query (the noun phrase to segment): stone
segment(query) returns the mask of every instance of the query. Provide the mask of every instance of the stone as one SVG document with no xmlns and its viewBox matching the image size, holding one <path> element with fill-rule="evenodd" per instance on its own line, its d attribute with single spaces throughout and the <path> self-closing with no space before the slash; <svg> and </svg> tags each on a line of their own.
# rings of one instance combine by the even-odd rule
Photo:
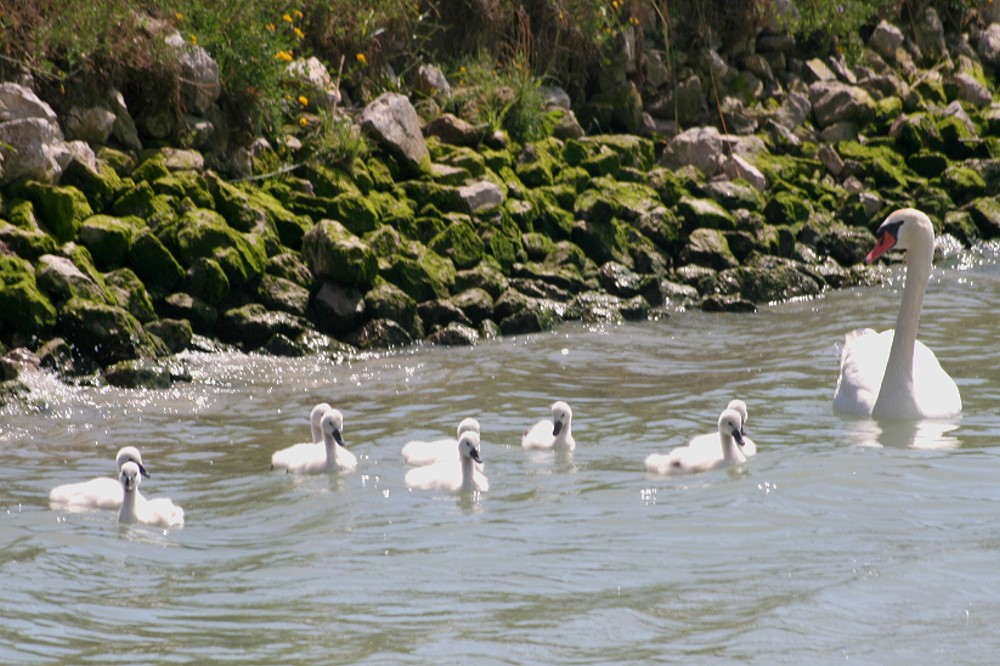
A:
<svg viewBox="0 0 1000 666">
<path fill-rule="evenodd" d="M 360 122 L 362 129 L 387 151 L 399 160 L 404 168 L 411 173 L 418 175 L 430 172 L 430 154 L 421 132 L 416 112 L 409 100 L 405 96 L 394 93 L 384 93 L 366 106 L 361 115 Z"/>
<path fill-rule="evenodd" d="M 170 387 L 173 383 L 169 367 L 162 363 L 146 359 L 120 361 L 105 368 L 103 372 L 105 378 L 109 385 L 121 388 L 136 389 L 165 389 Z"/>
<path fill-rule="evenodd" d="M 691 263 L 709 267 L 719 270 L 735 266 L 737 262 L 731 252 L 725 235 L 717 229 L 700 228 L 694 230 L 690 235 L 687 243 L 681 252 L 681 262 Z"/>
<path fill-rule="evenodd" d="M 73 298 L 78 298 L 103 303 L 107 302 L 103 284 L 99 284 L 89 275 L 80 269 L 67 257 L 46 254 L 39 258 L 35 276 L 38 287 L 52 302 L 58 304 Z"/>
<path fill-rule="evenodd" d="M 361 350 L 386 349 L 408 346 L 413 342 L 412 336 L 395 321 L 384 319 L 375 319 L 368 322 L 349 336 L 349 342 Z"/>
<path fill-rule="evenodd" d="M 38 287 L 34 268 L 24 259 L 0 253 L 0 329 L 4 328 L 30 335 L 39 335 L 51 330 L 56 323 L 57 312 L 54 306 Z"/>
<path fill-rule="evenodd" d="M 364 295 L 365 309 L 367 314 L 373 319 L 388 319 L 394 321 L 415 337 L 423 337 L 423 324 L 417 313 L 417 302 L 396 285 L 386 282 L 382 282 Z"/>
<path fill-rule="evenodd" d="M 356 289 L 341 285 L 325 280 L 313 300 L 313 306 L 317 322 L 321 330 L 335 336 L 340 336 L 353 330 L 362 324 L 366 315 L 366 305 L 364 296 Z"/>
<path fill-rule="evenodd" d="M 173 48 L 180 68 L 181 96 L 187 110 L 198 115 L 204 115 L 219 98 L 222 92 L 219 67 L 208 51 L 199 46 L 186 42 L 179 33 L 175 32 L 166 37 L 166 43 Z"/>
<path fill-rule="evenodd" d="M 158 310 L 161 316 L 189 321 L 194 331 L 205 334 L 212 332 L 219 316 L 216 308 L 202 300 L 184 292 L 176 292 L 166 296 L 159 305 Z"/>
<path fill-rule="evenodd" d="M 984 62 L 994 67 L 1000 67 L 1000 23 L 995 22 L 989 24 L 979 35 L 976 46 L 978 53 Z"/>
<path fill-rule="evenodd" d="M 290 280 L 280 277 L 266 274 L 262 278 L 257 292 L 261 302 L 269 309 L 287 312 L 300 316 L 305 316 L 309 305 L 310 295 L 309 289 L 301 286 Z"/>
<path fill-rule="evenodd" d="M 306 95 L 310 103 L 306 108 L 314 109 L 333 110 L 342 103 L 342 96 L 325 66 L 318 58 L 312 56 L 304 59 L 300 57 L 287 65 L 286 72 L 290 78 L 304 86 Z"/>
<path fill-rule="evenodd" d="M 869 38 L 868 45 L 885 58 L 890 61 L 895 59 L 896 52 L 903 44 L 904 40 L 904 36 L 902 32 L 899 28 L 883 19 L 876 27 Z"/>
<path fill-rule="evenodd" d="M 135 317 L 121 307 L 73 297 L 59 309 L 57 330 L 73 347 L 77 354 L 95 359 L 104 366 L 125 360 L 165 355 L 168 351 L 160 339 L 149 336 Z"/>
<path fill-rule="evenodd" d="M 476 147 L 485 139 L 487 127 L 474 125 L 450 113 L 443 113 L 423 127 L 424 136 L 431 136 L 439 138 L 443 143 L 457 146 Z"/>
<path fill-rule="evenodd" d="M 480 338 L 478 331 L 474 328 L 457 322 L 452 322 L 446 326 L 435 331 L 426 340 L 432 344 L 443 346 L 470 346 L 476 344 Z"/>
<path fill-rule="evenodd" d="M 147 332 L 160 338 L 172 353 L 177 354 L 189 348 L 193 337 L 193 330 L 190 322 L 180 319 L 163 318 L 144 324 L 144 328 Z"/>
<path fill-rule="evenodd" d="M 672 139 L 667 145 L 661 157 L 661 165 L 675 170 L 688 165 L 694 166 L 707 177 L 711 177 L 718 172 L 722 155 L 723 144 L 722 135 L 713 127 L 698 127 L 686 130 Z"/>
<path fill-rule="evenodd" d="M 487 180 L 477 182 L 462 186 L 458 188 L 458 196 L 465 211 L 471 214 L 490 210 L 503 205 L 504 201 L 503 190 L 496 184 Z"/>
<path fill-rule="evenodd" d="M 136 218 L 126 221 L 116 217 L 105 215 L 94 215 L 84 220 L 79 230 L 79 240 L 90 252 L 99 268 L 106 270 L 124 265 L 128 257 L 131 248 L 135 227 L 143 225 L 142 219 Z"/>
<path fill-rule="evenodd" d="M 349 231 L 341 223 L 331 220 L 321 220 L 304 236 L 302 254 L 313 275 L 319 280 L 328 280 L 344 286 L 366 289 L 373 284 L 378 268 L 378 262 L 375 254 L 363 240 Z"/>
<path fill-rule="evenodd" d="M 144 326 L 155 319 L 156 315 L 150 295 L 141 281 L 133 271 L 127 268 L 120 268 L 103 275 L 107 288 L 106 292 L 111 302 L 125 309 L 137 319 Z"/>
<path fill-rule="evenodd" d="M 116 117 L 114 112 L 101 106 L 94 106 L 90 107 L 73 107 L 65 115 L 62 126 L 65 136 L 68 140 L 82 140 L 94 146 L 101 146 L 107 143 L 114 129 Z"/>
<path fill-rule="evenodd" d="M 293 340 L 310 328 L 307 321 L 286 312 L 276 312 L 268 310 L 261 304 L 254 303 L 226 311 L 221 317 L 217 328 L 219 337 L 224 341 L 240 345 L 245 350 L 253 350 L 261 347 L 276 334 L 283 334 Z"/>
<path fill-rule="evenodd" d="M 822 128 L 844 121 L 853 121 L 861 126 L 875 117 L 875 101 L 863 87 L 853 86 L 834 81 L 821 81 L 811 85 L 809 89 L 809 95 L 817 125 Z"/>
</svg>

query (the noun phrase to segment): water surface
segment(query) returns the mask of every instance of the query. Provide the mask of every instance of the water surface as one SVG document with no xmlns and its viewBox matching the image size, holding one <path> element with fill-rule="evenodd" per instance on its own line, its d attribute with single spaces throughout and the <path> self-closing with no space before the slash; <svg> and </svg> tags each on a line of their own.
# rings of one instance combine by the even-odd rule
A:
<svg viewBox="0 0 1000 666">
<path fill-rule="evenodd" d="M 1000 272 L 996 245 L 954 256 L 934 270 L 920 333 L 962 390 L 964 413 L 954 422 L 888 425 L 837 416 L 830 411 L 840 340 L 850 328 L 893 326 L 902 282 L 898 272 L 884 285 L 764 308 L 754 316 L 683 312 L 639 325 L 566 325 L 551 333 L 498 340 L 468 349 L 419 348 L 340 363 L 231 354 L 183 356 L 195 380 L 167 391 L 69 388 L 44 375 L 31 378 L 39 408 L 7 408 L 0 422 L 0 617 L 0 663 L 634 664 L 647 663 L 991 663 L 1000 651 L 1000 483 L 1000 346 L 997 342 Z M 118 525 L 114 512 L 69 513 L 48 508 L 47 493 L 55 485 L 114 473 L 114 453 L 125 444 L 139 445 L 152 476 L 141 488 L 147 497 L 169 496 L 186 508 L 187 524 L 180 530 Z M 469 414 L 481 420 L 490 492 L 466 497 L 406 490 L 400 448 L 409 439 L 447 436 Z M 642 460 L 713 429 L 719 413 L 732 396 L 746 399 L 759 454 L 744 467 L 676 479 L 647 475 Z M 268 470 L 272 451 L 308 438 L 308 411 L 317 401 L 329 401 L 345 414 L 345 440 L 360 459 L 355 474 L 301 478 Z M 558 398 L 573 405 L 577 451 L 569 457 L 521 450 L 518 437 Z"/>
</svg>

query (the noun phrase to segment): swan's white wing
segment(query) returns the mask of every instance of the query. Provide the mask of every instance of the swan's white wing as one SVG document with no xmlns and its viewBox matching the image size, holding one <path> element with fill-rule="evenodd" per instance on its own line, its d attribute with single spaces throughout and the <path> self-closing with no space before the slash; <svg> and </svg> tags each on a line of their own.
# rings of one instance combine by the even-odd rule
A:
<svg viewBox="0 0 1000 666">
<path fill-rule="evenodd" d="M 184 525 L 184 512 L 182 508 L 173 503 L 170 499 L 164 498 L 146 499 L 141 506 L 137 505 L 137 511 L 138 517 L 142 523 L 163 525 L 169 527 L 179 527 Z"/>
<path fill-rule="evenodd" d="M 357 458 L 352 452 L 338 444 L 337 447 L 337 467 L 343 471 L 354 471 L 357 467 Z"/>
<path fill-rule="evenodd" d="M 955 382 L 941 366 L 933 351 L 917 340 L 914 352 L 914 389 L 916 402 L 924 418 L 948 418 L 959 414 L 963 408 L 959 391 Z"/>
<path fill-rule="evenodd" d="M 107 478 L 96 478 L 89 481 L 62 485 L 55 487 L 50 491 L 49 498 L 52 505 L 71 510 L 102 509 L 118 509 L 122 503 L 123 491 L 120 483 L 117 479 Z"/>
<path fill-rule="evenodd" d="M 553 429 L 554 427 L 552 421 L 544 420 L 537 423 L 528 431 L 524 435 L 522 439 L 522 446 L 525 448 L 552 448 L 554 441 Z"/>
<path fill-rule="evenodd" d="M 461 463 L 456 460 L 452 462 L 444 462 L 415 468 L 408 471 L 404 480 L 407 487 L 412 489 L 454 491 L 459 490 L 462 484 L 462 474 Z"/>
<path fill-rule="evenodd" d="M 404 462 L 414 465 L 425 465 L 454 460 L 458 457 L 457 440 L 448 438 L 432 441 L 423 441 L 417 440 L 409 442 L 403 446 L 401 451 Z"/>
<path fill-rule="evenodd" d="M 272 469 L 279 470 L 291 470 L 317 460 L 324 464 L 326 456 L 324 443 L 300 443 L 274 452 L 271 461 Z"/>
<path fill-rule="evenodd" d="M 841 356 L 840 371 L 833 402 L 834 412 L 864 416 L 870 416 L 880 389 L 893 336 L 893 330 L 877 333 L 871 329 L 860 329 L 847 334 Z"/>
</svg>

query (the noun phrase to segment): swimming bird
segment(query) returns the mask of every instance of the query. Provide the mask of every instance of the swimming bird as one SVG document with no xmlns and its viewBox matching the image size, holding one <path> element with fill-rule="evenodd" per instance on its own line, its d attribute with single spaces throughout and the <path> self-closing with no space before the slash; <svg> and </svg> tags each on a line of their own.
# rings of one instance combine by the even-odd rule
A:
<svg viewBox="0 0 1000 666">
<path fill-rule="evenodd" d="M 61 485 L 52 489 L 49 494 L 50 503 L 56 507 L 79 511 L 90 509 L 117 509 L 121 506 L 123 495 L 122 486 L 118 479 L 110 477 L 98 477 L 88 481 Z M 141 475 L 149 478 L 149 474 L 144 467 L 139 450 L 134 445 L 120 448 L 116 457 L 116 466 L 119 472 L 126 462 L 132 462 L 136 464 Z"/>
<path fill-rule="evenodd" d="M 339 410 L 331 408 L 325 412 L 320 421 L 323 442 L 314 443 L 297 444 L 275 452 L 272 456 L 272 469 L 283 469 L 291 473 L 312 474 L 339 471 L 351 471 L 357 468 L 357 460 L 353 453 L 346 449 L 342 435 L 343 427 L 343 416 Z"/>
<path fill-rule="evenodd" d="M 475 465 L 483 462 L 480 451 L 480 435 L 473 431 L 466 431 L 459 437 L 456 455 L 452 460 L 419 467 L 409 470 L 405 476 L 405 483 L 408 488 L 414 489 L 459 492 L 488 491 L 489 486 L 488 478 Z"/>
<path fill-rule="evenodd" d="M 403 446 L 401 451 L 404 462 L 414 465 L 424 465 L 454 460 L 457 452 L 458 440 L 454 438 L 444 438 L 438 440 L 426 441 L 416 440 L 408 442 Z M 457 437 L 460 438 L 463 433 L 469 431 L 481 434 L 480 425 L 477 419 L 468 416 L 460 422 L 457 429 Z"/>
<path fill-rule="evenodd" d="M 569 405 L 562 401 L 557 401 L 551 406 L 552 420 L 542 420 L 537 423 L 522 436 L 522 447 L 529 449 L 551 449 L 565 451 L 573 451 L 575 447 L 575 441 L 571 432 L 572 411 Z"/>
<path fill-rule="evenodd" d="M 916 338 L 924 297 L 931 273 L 934 248 L 934 227 L 925 213 L 912 208 L 904 208 L 892 212 L 877 229 L 878 242 L 864 260 L 870 264 L 892 247 L 905 250 L 906 272 L 905 283 L 895 329 L 878 333 L 871 329 L 859 329 L 847 334 L 841 354 L 839 375 L 833 402 L 834 412 L 883 419 L 910 420 L 953 417 L 962 411 L 960 392 L 954 381 L 941 366 L 933 352 Z"/>
<path fill-rule="evenodd" d="M 731 409 L 738 412 L 741 417 L 741 425 L 740 429 L 744 444 L 742 450 L 744 456 L 749 457 L 756 455 L 757 451 L 756 443 L 746 435 L 746 424 L 748 419 L 747 406 L 744 400 L 738 399 L 732 399 L 727 406 L 727 409 Z M 693 438 L 688 445 L 692 447 L 707 446 L 714 447 L 718 447 L 718 433 L 714 431 Z"/>
<path fill-rule="evenodd" d="M 746 463 L 746 457 L 742 450 L 744 439 L 741 433 L 742 417 L 738 411 L 726 408 L 720 415 L 718 422 L 718 434 L 715 446 L 703 445 L 695 446 L 689 445 L 675 448 L 667 454 L 650 454 L 645 461 L 646 469 L 651 472 L 668 475 L 701 472 L 735 464 Z"/>
<path fill-rule="evenodd" d="M 184 511 L 167 498 L 147 499 L 138 491 L 141 479 L 141 472 L 137 463 L 130 461 L 123 464 L 119 477 L 123 498 L 119 511 L 119 523 L 140 523 L 170 527 L 179 527 L 184 525 Z"/>
</svg>

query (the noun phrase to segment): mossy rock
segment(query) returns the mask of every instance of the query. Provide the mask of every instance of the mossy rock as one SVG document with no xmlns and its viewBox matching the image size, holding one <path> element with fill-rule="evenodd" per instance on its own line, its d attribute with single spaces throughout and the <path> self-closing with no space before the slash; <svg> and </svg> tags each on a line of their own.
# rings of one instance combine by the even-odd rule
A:
<svg viewBox="0 0 1000 666">
<path fill-rule="evenodd" d="M 140 218 L 135 217 L 124 219 L 106 215 L 94 215 L 85 220 L 80 228 L 79 240 L 90 252 L 97 266 L 105 270 L 109 270 L 121 266 L 126 262 L 136 231 L 145 228 L 145 222 Z"/>
<path fill-rule="evenodd" d="M 244 350 L 253 350 L 261 347 L 277 334 L 281 334 L 293 340 L 297 338 L 310 328 L 308 321 L 286 312 L 277 312 L 266 309 L 262 304 L 254 303 L 225 311 L 220 319 L 218 329 L 220 338 L 227 342 L 239 344 Z"/>
<path fill-rule="evenodd" d="M 201 174 L 193 171 L 176 171 L 160 177 L 151 182 L 155 193 L 170 196 L 179 199 L 189 198 L 197 207 L 209 209 L 213 209 L 217 206 L 207 181 Z"/>
<path fill-rule="evenodd" d="M 34 182 L 27 182 L 17 188 L 17 194 L 32 202 L 39 225 L 62 243 L 75 240 L 83 220 L 93 215 L 93 211 L 85 195 L 78 188 L 51 185 Z"/>
<path fill-rule="evenodd" d="M 173 205 L 172 200 L 169 196 L 155 193 L 149 183 L 142 182 L 124 188 L 113 204 L 110 213 L 119 217 L 135 216 L 145 220 L 150 227 L 154 229 L 177 218 Z"/>
<path fill-rule="evenodd" d="M 373 231 L 367 234 L 363 237 L 364 241 L 371 247 L 378 257 L 390 257 L 395 255 L 402 251 L 404 247 L 404 238 L 397 229 L 389 225 L 383 224 Z"/>
<path fill-rule="evenodd" d="M 438 159 L 440 163 L 466 170 L 472 178 L 479 178 L 485 175 L 487 166 L 485 158 L 474 150 L 470 148 L 462 146 L 448 146 L 448 150 Z"/>
<path fill-rule="evenodd" d="M 661 167 L 657 167 L 648 172 L 647 183 L 655 192 L 663 204 L 670 206 L 678 204 L 683 197 L 690 193 L 689 183 L 684 179 L 677 177 L 672 170 Z"/>
<path fill-rule="evenodd" d="M 742 209 L 752 211 L 761 211 L 764 207 L 764 198 L 761 193 L 742 179 L 728 180 L 712 181 L 699 187 L 700 193 L 716 202 L 728 211 Z"/>
<path fill-rule="evenodd" d="M 115 304 L 125 309 L 144 325 L 157 318 L 151 298 L 145 286 L 136 273 L 129 268 L 119 268 L 104 275 L 107 291 Z"/>
<path fill-rule="evenodd" d="M 514 262 L 518 260 L 518 252 L 520 243 L 518 239 L 513 239 L 508 235 L 495 228 L 487 230 L 484 234 L 484 238 L 487 248 L 487 252 L 505 271 L 509 271 Z"/>
<path fill-rule="evenodd" d="M 977 170 L 959 165 L 953 165 L 948 167 L 942 175 L 940 181 L 941 185 L 956 203 L 960 205 L 985 194 L 986 183 Z"/>
<path fill-rule="evenodd" d="M 792 298 L 816 296 L 821 292 L 822 286 L 813 278 L 789 264 L 771 261 L 770 265 L 756 266 L 744 266 L 722 271 L 718 277 L 721 284 L 734 283 L 738 292 L 742 297 L 756 304 L 770 303 L 788 300 Z"/>
<path fill-rule="evenodd" d="M 308 288 L 301 286 L 290 280 L 272 275 L 265 275 L 261 280 L 257 293 L 261 303 L 271 310 L 282 311 L 301 316 L 305 316 L 309 307 L 310 292 Z"/>
<path fill-rule="evenodd" d="M 617 178 L 622 169 L 622 163 L 621 156 L 610 150 L 602 150 L 580 162 L 579 167 L 583 169 L 591 176 L 595 178 L 604 177 Z"/>
<path fill-rule="evenodd" d="M 127 260 L 128 266 L 133 269 L 143 282 L 151 287 L 165 291 L 171 290 L 184 276 L 184 270 L 172 254 L 152 231 L 143 231 L 136 236 L 131 246 Z"/>
<path fill-rule="evenodd" d="M 536 144 L 527 144 L 520 155 L 516 166 L 514 170 L 519 180 L 530 188 L 534 188 L 553 184 L 555 175 L 558 171 L 557 162 L 545 148 Z"/>
<path fill-rule="evenodd" d="M 331 220 L 320 220 L 303 238 L 302 254 L 313 275 L 319 280 L 329 280 L 340 285 L 368 290 L 374 282 L 378 268 L 378 262 L 376 254 L 363 240 L 352 233 L 339 222 Z"/>
<path fill-rule="evenodd" d="M 589 172 L 585 169 L 581 167 L 566 167 L 561 170 L 556 178 L 555 186 L 560 186 L 569 187 L 574 193 L 579 193 L 591 186 L 592 178 Z"/>
<path fill-rule="evenodd" d="M 707 228 L 700 228 L 694 230 L 689 236 L 680 256 L 682 262 L 704 266 L 719 270 L 736 266 L 738 262 L 729 247 L 728 241 L 724 233 L 720 230 Z"/>
<path fill-rule="evenodd" d="M 266 273 L 271 275 L 289 280 L 298 285 L 307 289 L 313 286 L 314 279 L 312 274 L 302 257 L 300 253 L 288 251 L 268 258 Z"/>
<path fill-rule="evenodd" d="M 54 303 L 58 304 L 74 298 L 84 299 L 104 303 L 113 302 L 106 292 L 103 276 L 99 276 L 100 282 L 82 270 L 69 257 L 56 255 L 44 255 L 39 258 L 35 273 L 35 280 L 39 289 Z"/>
<path fill-rule="evenodd" d="M 968 210 L 982 238 L 989 240 L 1000 237 L 1000 202 L 993 198 L 989 197 L 984 197 L 974 201 L 968 206 Z"/>
<path fill-rule="evenodd" d="M 943 153 L 927 150 L 919 150 L 907 158 L 907 165 L 918 175 L 925 178 L 936 178 L 942 175 L 950 163 L 947 157 Z"/>
<path fill-rule="evenodd" d="M 427 206 L 432 206 L 440 211 L 451 212 L 463 212 L 463 202 L 456 187 L 441 184 L 428 181 L 406 181 L 403 185 L 406 196 L 414 201 L 418 209 L 423 209 Z"/>
<path fill-rule="evenodd" d="M 373 319 L 386 319 L 394 321 L 414 337 L 423 337 L 423 328 L 422 323 L 417 313 L 417 303 L 413 298 L 396 285 L 380 279 L 374 287 L 364 295 L 364 299 L 367 311 Z"/>
<path fill-rule="evenodd" d="M 632 259 L 628 252 L 627 227 L 616 218 L 604 220 L 582 220 L 574 225 L 571 240 L 584 251 L 586 255 L 598 264 L 602 264 L 608 261 L 616 261 L 630 267 L 632 266 Z"/>
<path fill-rule="evenodd" d="M 0 253 L 0 332 L 9 335 L 7 331 L 15 331 L 29 336 L 42 335 L 49 331 L 56 325 L 57 313 L 54 306 L 38 287 L 35 275 L 35 270 L 30 263 L 21 258 Z"/>
<path fill-rule="evenodd" d="M 362 191 L 356 184 L 356 179 L 350 172 L 338 167 L 316 164 L 308 164 L 303 170 L 303 177 L 313 185 L 313 190 L 317 196 L 328 198 L 334 198 L 342 194 L 362 195 Z M 366 170 L 369 176 L 373 175 L 371 170 L 366 164 Z"/>
<path fill-rule="evenodd" d="M 472 289 L 481 289 L 487 293 L 494 299 L 498 298 L 509 286 L 509 281 L 503 273 L 500 265 L 491 257 L 487 257 L 483 262 L 471 269 L 460 271 L 456 274 L 455 288 L 460 292 Z"/>
<path fill-rule="evenodd" d="M 34 204 L 29 200 L 21 198 L 15 198 L 6 202 L 6 216 L 8 221 L 19 228 L 27 230 L 39 230 L 40 228 L 35 211 Z"/>
<path fill-rule="evenodd" d="M 679 213 L 685 221 L 685 229 L 708 228 L 729 231 L 736 229 L 736 221 L 732 214 L 717 202 L 711 199 L 699 198 L 687 196 L 682 198 L 677 207 Z"/>
<path fill-rule="evenodd" d="M 451 214 L 447 216 L 447 226 L 428 243 L 428 247 L 443 256 L 450 258 L 456 268 L 461 269 L 469 268 L 477 264 L 483 257 L 485 250 L 483 239 L 476 230 L 469 215 Z"/>
<path fill-rule="evenodd" d="M 379 211 L 374 203 L 360 194 L 344 193 L 334 198 L 331 202 L 332 206 L 331 217 L 342 223 L 346 228 L 356 235 L 362 235 L 375 229 L 379 222 Z"/>
<path fill-rule="evenodd" d="M 551 192 L 540 190 L 533 190 L 527 199 L 534 207 L 537 214 L 532 229 L 546 234 L 555 239 L 564 239 L 569 237 L 572 232 L 575 220 L 573 213 L 562 208 Z"/>
<path fill-rule="evenodd" d="M 233 287 L 239 288 L 256 280 L 263 274 L 266 262 L 266 253 L 261 239 L 253 234 L 243 234 L 231 228 L 222 216 L 212 210 L 194 209 L 184 214 L 179 223 L 176 238 L 178 257 L 183 265 L 191 266 L 200 257 L 211 257 L 220 263 Z"/>
<path fill-rule="evenodd" d="M 382 277 L 389 282 L 393 283 L 418 302 L 439 298 L 447 298 L 454 284 L 456 271 L 451 261 L 416 243 L 414 250 L 415 258 L 399 255 L 389 261 L 389 265 L 382 272 Z"/>
<path fill-rule="evenodd" d="M 965 159 L 973 156 L 976 152 L 978 145 L 978 138 L 960 117 L 952 115 L 938 121 L 937 128 L 942 138 L 942 150 L 952 159 Z"/>
<path fill-rule="evenodd" d="M 499 174 L 503 169 L 512 170 L 516 162 L 515 156 L 509 150 L 486 148 L 482 148 L 479 153 L 483 158 L 486 166 L 491 170 Z"/>
<path fill-rule="evenodd" d="M 186 320 L 165 318 L 145 323 L 144 327 L 147 332 L 160 338 L 171 352 L 176 354 L 188 349 L 191 345 L 193 337 L 193 330 L 190 322 Z"/>
<path fill-rule="evenodd" d="M 944 231 L 956 237 L 963 243 L 967 245 L 971 244 L 981 236 L 979 229 L 976 224 L 971 213 L 966 210 L 951 210 L 945 214 L 943 226 Z"/>
<path fill-rule="evenodd" d="M 522 234 L 522 243 L 529 260 L 534 261 L 542 261 L 554 248 L 554 243 L 548 236 L 535 232 Z"/>
<path fill-rule="evenodd" d="M 381 223 L 391 225 L 402 231 L 412 227 L 416 213 L 412 202 L 404 196 L 399 196 L 394 193 L 382 192 L 371 192 L 366 195 L 366 200 L 377 210 L 377 218 Z"/>
<path fill-rule="evenodd" d="M 16 226 L 0 219 L 0 241 L 14 254 L 30 261 L 34 261 L 44 254 L 55 253 L 58 249 L 58 245 L 54 238 L 38 228 L 31 230 Z"/>
<path fill-rule="evenodd" d="M 790 192 L 778 192 L 769 199 L 763 210 L 767 223 L 774 225 L 786 225 L 807 221 L 811 216 L 813 211 L 810 203 L 798 195 Z"/>
<path fill-rule="evenodd" d="M 102 146 L 97 152 L 97 157 L 99 162 L 112 168 L 120 178 L 130 177 L 137 165 L 136 159 L 131 153 L 107 146 Z"/>
<path fill-rule="evenodd" d="M 935 77 L 931 76 L 922 76 L 912 87 L 913 91 L 917 93 L 924 100 L 924 106 L 945 105 L 948 101 L 943 82 L 940 76 Z"/>
<path fill-rule="evenodd" d="M 149 336 L 136 318 L 122 307 L 75 298 L 60 306 L 56 330 L 72 344 L 77 353 L 94 358 L 104 366 L 120 361 L 139 358 L 151 358 L 164 355 L 169 352 L 159 339 Z"/>
<path fill-rule="evenodd" d="M 916 179 L 909 176 L 903 156 L 888 146 L 878 145 L 874 141 L 865 145 L 855 142 L 843 142 L 839 144 L 838 149 L 842 158 L 856 160 L 864 166 L 866 176 L 870 178 L 881 188 L 909 188 L 917 185 Z"/>
<path fill-rule="evenodd" d="M 615 218 L 632 221 L 663 205 L 655 192 L 652 188 L 640 184 L 618 182 L 607 179 L 594 180 L 593 188 L 582 192 L 575 200 L 574 214 L 579 218 L 596 223 L 603 223 Z"/>
<path fill-rule="evenodd" d="M 579 141 L 584 145 L 593 144 L 598 147 L 594 154 L 602 152 L 611 152 L 618 156 L 622 166 L 635 168 L 640 170 L 647 171 L 652 167 L 655 161 L 655 145 L 650 139 L 631 134 L 600 134 L 581 138 Z"/>
<path fill-rule="evenodd" d="M 239 206 L 242 211 L 239 216 L 244 220 L 251 219 L 256 219 L 258 215 L 263 214 L 265 219 L 274 229 L 281 244 L 293 250 L 300 250 L 304 236 L 314 223 L 307 217 L 291 212 L 275 197 L 265 192 L 257 190 L 247 191 L 247 198 L 244 205 L 239 199 L 233 199 L 229 205 L 234 206 Z M 244 225 L 238 226 L 232 223 L 233 215 L 227 215 L 230 224 L 239 230 L 251 230 Z M 226 204 L 220 204 L 220 213 L 229 210 Z"/>
<path fill-rule="evenodd" d="M 231 291 L 231 285 L 225 271 L 218 261 L 208 257 L 199 257 L 191 265 L 186 272 L 182 287 L 184 291 L 213 306 L 217 306 L 224 302 L 229 296 Z"/>
<path fill-rule="evenodd" d="M 898 96 L 887 96 L 876 101 L 875 106 L 875 116 L 872 124 L 883 133 L 889 128 L 892 124 L 903 112 L 903 102 Z"/>
<path fill-rule="evenodd" d="M 64 186 L 72 186 L 84 193 L 93 210 L 98 211 L 106 209 L 113 200 L 116 194 L 123 186 L 122 179 L 112 166 L 98 162 L 98 170 L 92 169 L 78 160 L 72 160 L 67 166 L 59 180 L 60 184 Z"/>
<path fill-rule="evenodd" d="M 150 183 L 164 177 L 168 176 L 170 172 L 166 164 L 166 160 L 162 154 L 156 153 L 141 162 L 132 172 L 131 177 L 137 182 L 145 182 Z"/>
</svg>

